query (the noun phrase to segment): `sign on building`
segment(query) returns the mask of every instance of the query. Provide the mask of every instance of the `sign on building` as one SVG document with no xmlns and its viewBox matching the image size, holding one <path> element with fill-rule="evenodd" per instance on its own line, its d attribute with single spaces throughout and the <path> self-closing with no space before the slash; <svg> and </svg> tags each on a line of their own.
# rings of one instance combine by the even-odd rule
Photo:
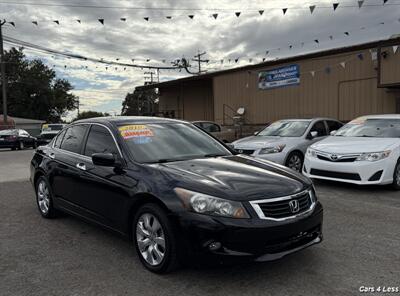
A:
<svg viewBox="0 0 400 296">
<path fill-rule="evenodd" d="M 258 89 L 268 89 L 272 88 L 283 87 L 293 85 L 298 85 L 300 82 L 300 76 L 299 65 L 295 64 L 265 71 L 260 71 L 258 77 Z"/>
</svg>

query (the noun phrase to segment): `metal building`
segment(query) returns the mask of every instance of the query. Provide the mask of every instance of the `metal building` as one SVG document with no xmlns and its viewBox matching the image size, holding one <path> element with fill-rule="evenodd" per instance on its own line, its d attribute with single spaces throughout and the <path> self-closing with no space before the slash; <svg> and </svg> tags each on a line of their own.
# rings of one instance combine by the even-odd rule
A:
<svg viewBox="0 0 400 296">
<path fill-rule="evenodd" d="M 224 125 L 232 125 L 237 108 L 245 107 L 245 119 L 247 124 L 262 124 L 283 118 L 295 117 L 299 118 L 315 116 L 331 117 L 346 121 L 361 115 L 383 113 L 400 113 L 400 46 L 400 36 L 391 39 L 313 53 L 237 68 L 138 87 L 141 89 L 158 88 L 160 95 L 159 110 L 168 116 L 188 120 L 212 120 Z"/>
</svg>

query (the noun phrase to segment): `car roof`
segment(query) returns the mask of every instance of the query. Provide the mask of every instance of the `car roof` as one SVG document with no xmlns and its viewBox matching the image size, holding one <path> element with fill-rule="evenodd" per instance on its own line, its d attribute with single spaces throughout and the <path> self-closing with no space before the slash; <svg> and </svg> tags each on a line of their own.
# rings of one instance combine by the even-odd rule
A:
<svg viewBox="0 0 400 296">
<path fill-rule="evenodd" d="M 400 119 L 400 114 L 379 114 L 377 115 L 370 115 L 358 117 L 358 118 L 373 119 Z"/>
<path fill-rule="evenodd" d="M 117 125 L 123 124 L 126 123 L 189 123 L 186 121 L 181 120 L 166 118 L 158 117 L 136 116 L 111 116 L 107 117 L 100 117 L 84 119 L 73 122 L 73 124 L 78 123 L 113 123 Z"/>
<path fill-rule="evenodd" d="M 312 121 L 325 120 L 340 121 L 338 120 L 333 118 L 321 117 L 316 117 L 312 118 L 291 118 L 281 119 L 277 121 Z"/>
</svg>

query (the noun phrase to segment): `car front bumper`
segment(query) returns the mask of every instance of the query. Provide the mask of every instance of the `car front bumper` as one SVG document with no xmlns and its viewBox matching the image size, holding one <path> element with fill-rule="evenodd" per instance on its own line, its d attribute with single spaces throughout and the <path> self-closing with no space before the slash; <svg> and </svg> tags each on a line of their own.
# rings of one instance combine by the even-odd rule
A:
<svg viewBox="0 0 400 296">
<path fill-rule="evenodd" d="M 396 161 L 391 157 L 381 160 L 373 162 L 366 161 L 344 162 L 332 162 L 306 156 L 303 168 L 303 174 L 310 178 L 336 181 L 356 184 L 360 185 L 377 184 L 383 185 L 392 183 L 393 181 L 394 168 Z"/>
<path fill-rule="evenodd" d="M 246 219 L 235 219 L 209 216 L 191 213 L 185 213 L 178 219 L 183 236 L 191 249 L 208 257 L 222 259 L 231 260 L 240 259 L 258 261 L 268 261 L 275 260 L 313 245 L 321 242 L 323 238 L 322 232 L 323 214 L 322 205 L 318 202 L 312 213 L 305 217 L 283 222 L 264 220 L 258 218 Z M 210 247 L 217 243 L 221 246 L 216 249 Z"/>
<path fill-rule="evenodd" d="M 253 153 L 254 157 L 266 160 L 271 161 L 278 164 L 284 165 L 286 160 L 286 153 L 284 153 L 280 152 L 280 153 L 260 154 L 254 154 Z"/>
</svg>

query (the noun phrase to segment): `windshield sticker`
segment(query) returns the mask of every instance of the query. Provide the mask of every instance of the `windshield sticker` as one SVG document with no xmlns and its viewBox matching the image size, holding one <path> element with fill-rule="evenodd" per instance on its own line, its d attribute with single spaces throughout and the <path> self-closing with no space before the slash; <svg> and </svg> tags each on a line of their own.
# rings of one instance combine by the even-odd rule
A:
<svg viewBox="0 0 400 296">
<path fill-rule="evenodd" d="M 361 117 L 357 118 L 353 120 L 350 122 L 348 123 L 350 124 L 361 125 L 365 123 L 366 119 L 366 117 Z"/>
<path fill-rule="evenodd" d="M 136 144 L 137 142 L 142 143 L 144 140 L 146 143 L 151 141 L 151 137 L 155 136 L 154 135 L 150 128 L 149 128 L 145 125 L 127 125 L 129 126 L 125 126 L 119 127 L 119 131 L 121 135 L 125 140 L 130 139 L 134 139 Z M 150 138 L 150 140 L 142 139 L 140 138 Z"/>
</svg>

